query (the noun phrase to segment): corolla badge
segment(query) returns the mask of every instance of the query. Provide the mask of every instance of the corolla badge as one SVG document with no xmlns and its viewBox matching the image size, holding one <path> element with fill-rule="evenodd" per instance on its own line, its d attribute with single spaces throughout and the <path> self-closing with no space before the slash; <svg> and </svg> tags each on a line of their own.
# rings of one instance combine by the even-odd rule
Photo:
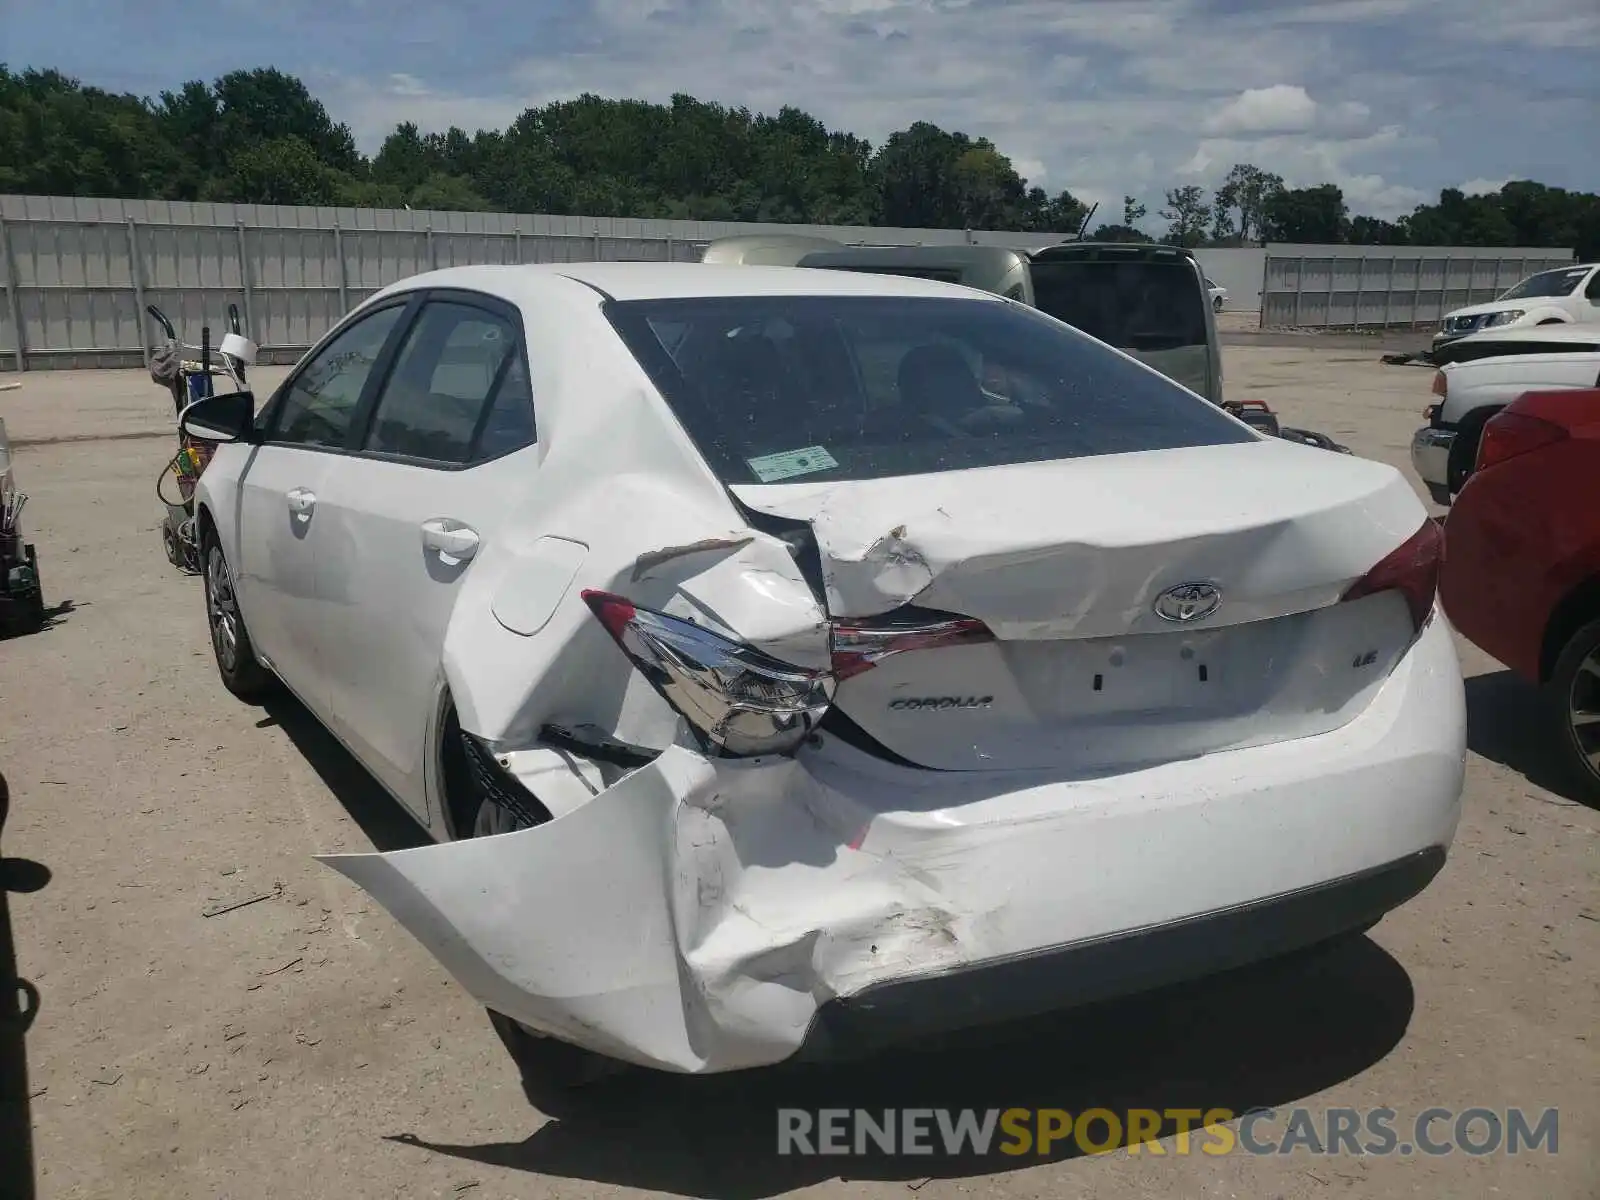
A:
<svg viewBox="0 0 1600 1200">
<path fill-rule="evenodd" d="M 1221 604 L 1222 595 L 1218 587 L 1205 583 L 1185 583 L 1167 589 L 1156 598 L 1152 607 L 1157 616 L 1165 620 L 1177 623 L 1188 623 L 1200 620 L 1214 613 Z"/>
</svg>

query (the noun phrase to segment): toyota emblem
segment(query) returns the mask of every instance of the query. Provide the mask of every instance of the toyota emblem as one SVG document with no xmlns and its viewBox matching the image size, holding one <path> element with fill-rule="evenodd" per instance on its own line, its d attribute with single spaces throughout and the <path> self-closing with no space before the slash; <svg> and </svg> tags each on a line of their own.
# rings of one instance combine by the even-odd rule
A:
<svg viewBox="0 0 1600 1200">
<path fill-rule="evenodd" d="M 1153 608 L 1157 616 L 1168 621 L 1178 623 L 1189 623 L 1203 619 L 1214 613 L 1221 604 L 1222 596 L 1218 588 L 1208 583 L 1185 583 L 1167 589 L 1156 598 Z"/>
</svg>

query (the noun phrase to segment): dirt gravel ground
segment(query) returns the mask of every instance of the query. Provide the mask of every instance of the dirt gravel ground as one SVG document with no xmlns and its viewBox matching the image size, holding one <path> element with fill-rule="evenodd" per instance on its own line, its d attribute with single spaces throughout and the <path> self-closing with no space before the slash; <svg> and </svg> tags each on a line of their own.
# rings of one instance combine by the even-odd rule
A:
<svg viewBox="0 0 1600 1200">
<path fill-rule="evenodd" d="M 1591 1198 L 1600 1195 L 1600 903 L 1596 851 L 1600 814 L 1551 790 L 1548 744 L 1531 720 L 1529 692 L 1470 646 L 1461 646 L 1472 720 L 1464 818 L 1448 867 L 1427 891 L 1345 952 L 1309 963 L 1275 965 L 1101 1009 L 1032 1022 L 861 1065 L 710 1079 L 624 1078 L 552 1117 L 531 1110 L 481 1010 L 383 913 L 309 855 L 417 843 L 420 834 L 336 745 L 293 705 L 245 708 L 221 690 L 208 653 L 199 586 L 164 561 L 154 481 L 173 448 L 167 400 L 141 372 L 30 373 L 20 391 L 0 393 L 54 620 L 45 633 L 0 644 L 0 763 L 14 795 L 4 848 L 54 872 L 45 890 L 11 901 L 22 972 L 40 987 L 43 1010 L 28 1039 L 40 1195 L 49 1198 L 461 1197 L 901 1197 L 1393 1197 Z M 776 1108 L 829 1106 L 915 1107 L 1394 1108 L 1401 1131 L 1427 1107 L 1560 1108 L 1558 1153 L 1382 1157 L 1181 1153 L 1170 1136 L 1163 1155 L 825 1159 L 776 1156 Z M 1401 466 L 1429 386 L 1425 370 L 1380 366 L 1371 352 L 1304 345 L 1229 345 L 1229 394 L 1267 398 L 1290 422 L 1327 431 L 1365 455 Z"/>
</svg>

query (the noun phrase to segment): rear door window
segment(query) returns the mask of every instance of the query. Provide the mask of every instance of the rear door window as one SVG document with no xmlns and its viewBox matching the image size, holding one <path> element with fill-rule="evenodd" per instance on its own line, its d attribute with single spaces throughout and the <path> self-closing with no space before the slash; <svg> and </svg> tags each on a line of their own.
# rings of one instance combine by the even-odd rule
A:
<svg viewBox="0 0 1600 1200">
<path fill-rule="evenodd" d="M 1208 298 L 1199 287 L 1192 267 L 1186 262 L 1173 263 L 1126 261 L 1043 262 L 1032 265 L 1034 301 L 1037 308 L 1108 344 L 1124 350 L 1150 352 L 1209 345 L 1206 312 Z"/>
<path fill-rule="evenodd" d="M 516 331 L 511 322 L 496 312 L 470 304 L 436 300 L 425 303 L 408 332 L 375 409 L 363 448 L 368 452 L 457 466 L 484 455 L 473 453 L 486 434 L 497 453 L 533 441 L 531 397 Z"/>
<path fill-rule="evenodd" d="M 774 482 L 781 478 L 854 479 L 1257 440 L 1214 407 L 1157 373 L 1033 311 L 993 299 L 785 296 L 611 302 L 606 313 L 715 471 L 728 483 Z"/>
</svg>

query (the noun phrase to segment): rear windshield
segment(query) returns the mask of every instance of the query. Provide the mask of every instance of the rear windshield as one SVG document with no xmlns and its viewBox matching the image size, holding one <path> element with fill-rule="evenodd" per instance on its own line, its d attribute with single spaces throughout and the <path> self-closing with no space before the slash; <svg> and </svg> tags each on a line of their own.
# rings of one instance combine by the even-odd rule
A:
<svg viewBox="0 0 1600 1200">
<path fill-rule="evenodd" d="M 1035 306 L 1100 340 L 1124 350 L 1149 352 L 1208 345 L 1206 311 L 1208 300 L 1188 262 L 1045 262 L 1031 265 Z"/>
<path fill-rule="evenodd" d="M 1119 453 L 1247 442 L 1257 439 L 1208 403 L 1151 370 L 1027 308 L 986 299 L 801 296 L 674 299 L 608 303 L 606 313 L 712 467 L 727 484 L 771 483 L 789 479 L 854 480 Z"/>
<path fill-rule="evenodd" d="M 1558 269 L 1535 274 L 1523 280 L 1502 294 L 1498 299 L 1503 300 L 1543 297 L 1559 297 L 1572 293 L 1588 273 L 1589 267 Z"/>
</svg>

